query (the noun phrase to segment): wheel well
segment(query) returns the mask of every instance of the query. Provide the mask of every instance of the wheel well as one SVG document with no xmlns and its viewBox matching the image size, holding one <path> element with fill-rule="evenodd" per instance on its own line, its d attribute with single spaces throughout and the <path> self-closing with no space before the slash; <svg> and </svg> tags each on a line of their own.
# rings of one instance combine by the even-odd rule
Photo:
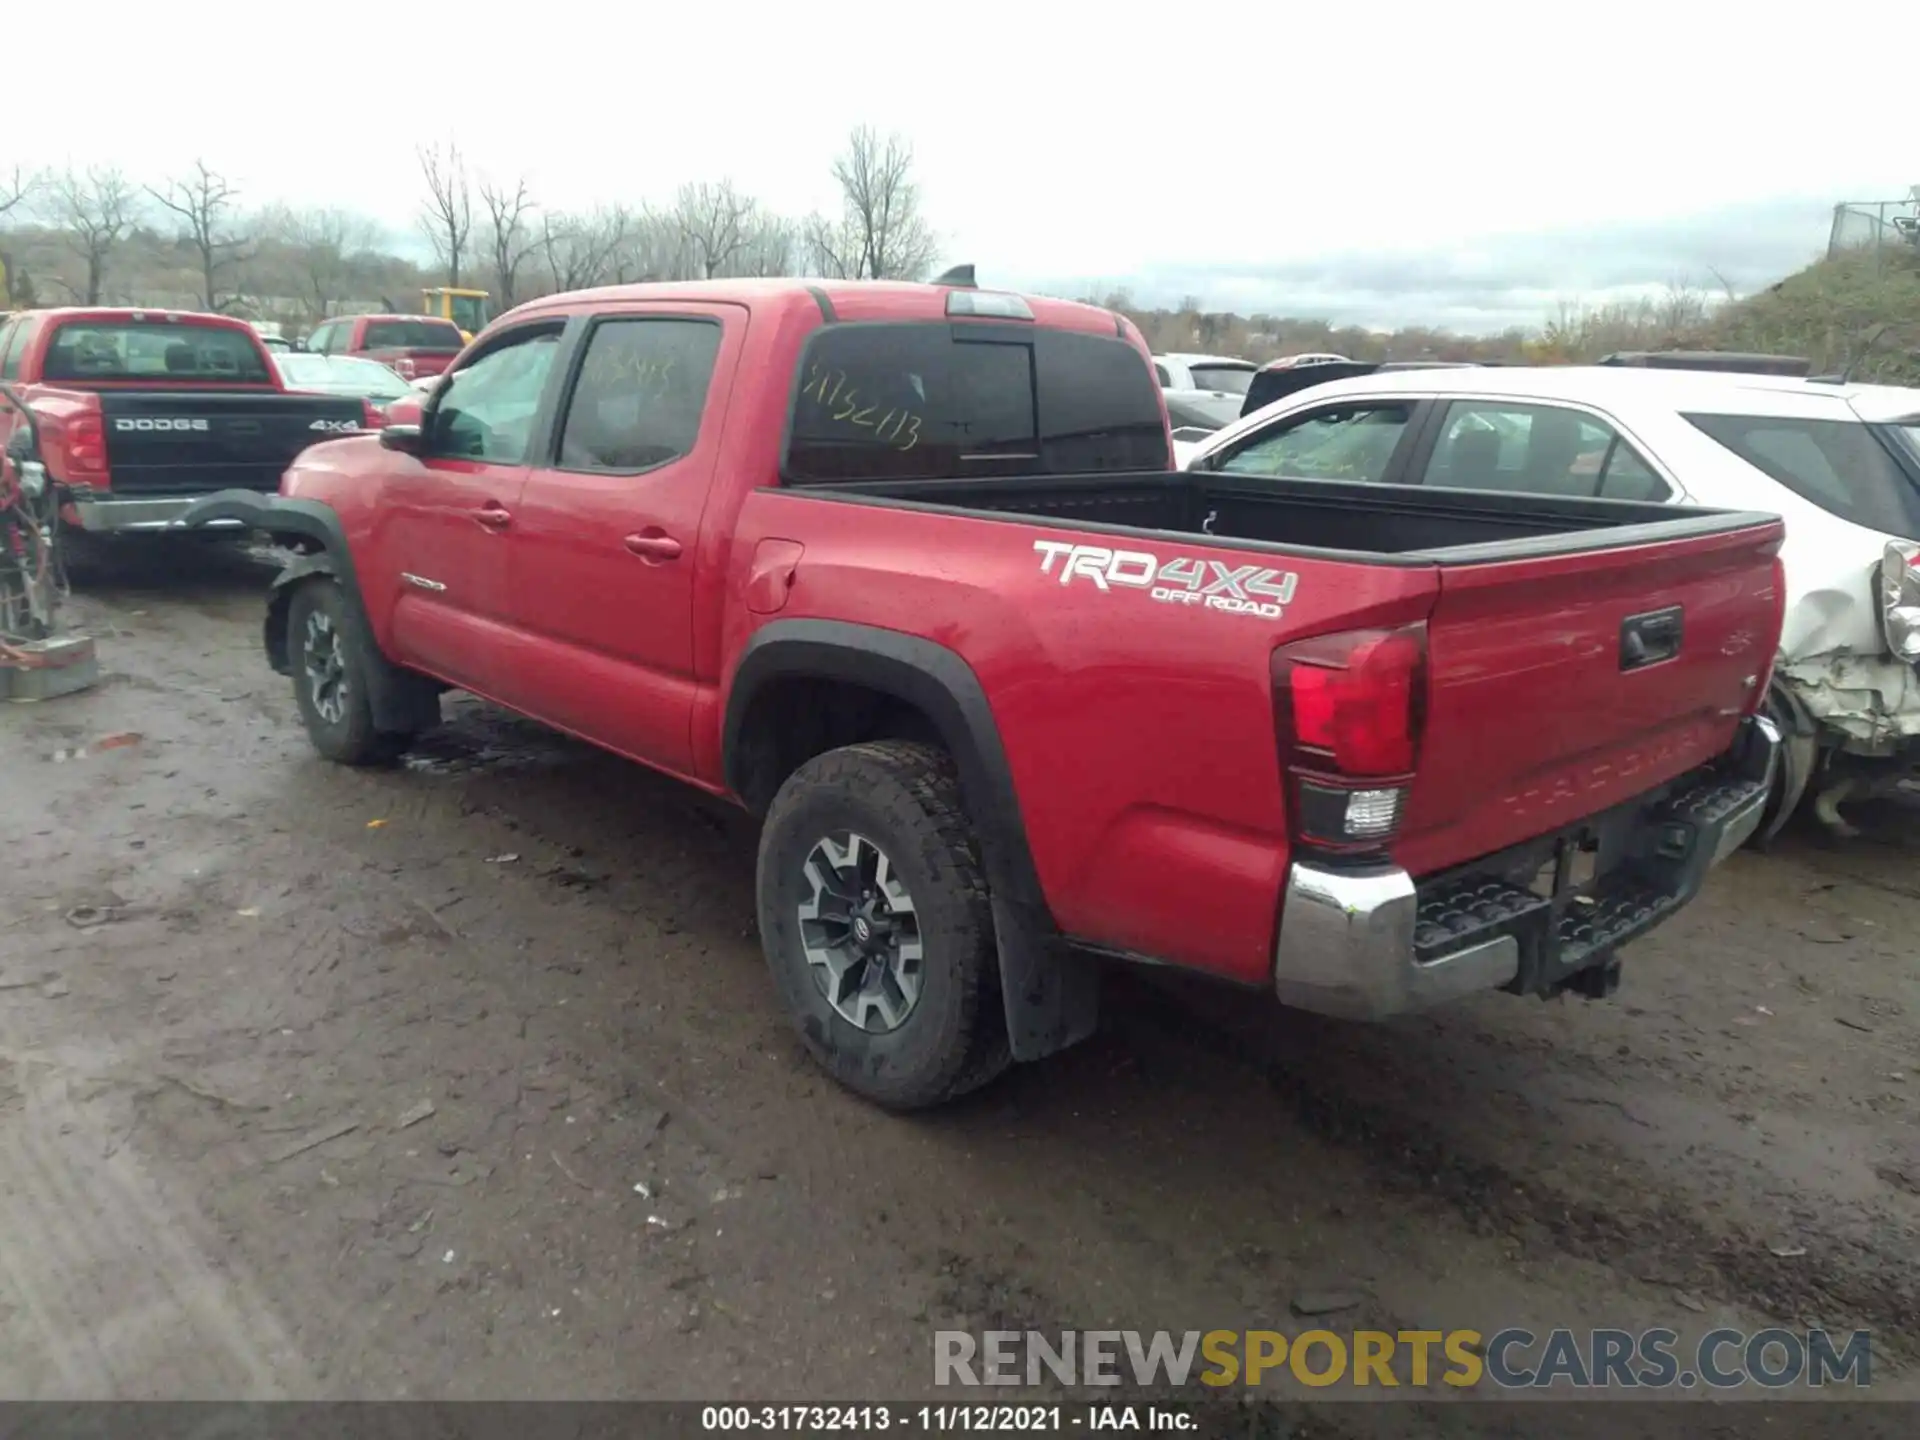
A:
<svg viewBox="0 0 1920 1440">
<path fill-rule="evenodd" d="M 276 673 L 289 674 L 291 667 L 288 628 L 288 620 L 292 595 L 306 577 L 315 574 L 332 574 L 331 566 L 314 558 L 324 556 L 324 548 L 304 534 L 274 533 L 269 538 L 274 546 L 289 551 L 297 560 L 305 562 L 297 579 L 290 578 L 276 584 L 270 593 L 264 627 L 264 641 L 271 667 Z"/>
<path fill-rule="evenodd" d="M 754 694 L 737 737 L 736 768 L 740 798 L 755 815 L 765 814 L 781 784 L 801 765 L 816 756 L 850 744 L 883 739 L 916 741 L 948 748 L 935 722 L 919 707 L 885 691 L 847 681 L 803 676 L 785 676 L 770 681 Z"/>
</svg>

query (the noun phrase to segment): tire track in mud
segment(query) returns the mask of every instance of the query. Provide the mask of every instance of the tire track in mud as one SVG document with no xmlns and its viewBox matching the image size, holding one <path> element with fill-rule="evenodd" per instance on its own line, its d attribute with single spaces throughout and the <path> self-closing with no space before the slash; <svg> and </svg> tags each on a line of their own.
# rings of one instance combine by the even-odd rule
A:
<svg viewBox="0 0 1920 1440">
<path fill-rule="evenodd" d="M 1264 1038 L 1188 1004 L 1120 1006 L 1116 1021 L 1131 1041 L 1167 1045 L 1222 1058 L 1261 1077 L 1311 1135 L 1362 1156 L 1385 1190 L 1444 1203 L 1478 1233 L 1507 1233 L 1530 1243 L 1543 1234 L 1557 1250 L 1649 1283 L 1752 1306 L 1784 1321 L 1869 1326 L 1908 1362 L 1920 1355 L 1920 1255 L 1830 1235 L 1819 1265 L 1784 1265 L 1761 1235 L 1715 1232 L 1690 1211 L 1685 1197 L 1662 1192 L 1649 1176 L 1643 1206 L 1619 1207 L 1441 1140 L 1411 1117 L 1364 1098 L 1366 1092 L 1339 1064 L 1318 1075 L 1274 1057 Z M 1791 1202 L 1802 1233 L 1821 1234 L 1828 1219 L 1804 1195 Z"/>
<path fill-rule="evenodd" d="M 13 1312 L 0 1362 L 0 1392 L 12 1399 L 128 1399 L 210 1395 L 265 1400 L 314 1393 L 287 1329 L 250 1280 L 212 1262 L 213 1247 L 188 1209 L 66 1094 L 66 1080 L 44 1064 L 13 1064 L 23 1101 L 0 1115 L 0 1297 Z"/>
</svg>

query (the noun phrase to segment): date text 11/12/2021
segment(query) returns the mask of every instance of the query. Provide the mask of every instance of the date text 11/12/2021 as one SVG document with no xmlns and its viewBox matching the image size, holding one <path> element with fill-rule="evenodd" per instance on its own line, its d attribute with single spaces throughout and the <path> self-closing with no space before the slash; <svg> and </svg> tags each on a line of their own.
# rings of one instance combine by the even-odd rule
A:
<svg viewBox="0 0 1920 1440">
<path fill-rule="evenodd" d="M 924 1405 L 875 1403 L 838 1405 L 722 1405 L 701 1407 L 701 1430 L 713 1432 L 744 1432 L 819 1433 L 828 1431 L 939 1434 L 966 1433 L 1054 1433 L 1121 1431 L 1193 1432 L 1199 1425 L 1196 1415 L 1180 1408 L 1131 1404 L 1063 1405 L 946 1404 Z"/>
</svg>

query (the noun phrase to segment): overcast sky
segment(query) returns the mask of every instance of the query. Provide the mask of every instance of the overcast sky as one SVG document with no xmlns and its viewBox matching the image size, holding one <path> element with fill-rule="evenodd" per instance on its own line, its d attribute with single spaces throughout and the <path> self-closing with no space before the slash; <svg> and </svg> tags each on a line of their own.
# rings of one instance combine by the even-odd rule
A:
<svg viewBox="0 0 1920 1440">
<path fill-rule="evenodd" d="M 0 166 L 114 161 L 143 178 L 180 170 L 197 155 L 239 180 L 249 200 L 351 206 L 406 231 L 419 203 L 416 146 L 456 135 L 475 168 L 525 177 L 553 207 L 668 199 L 682 181 L 723 178 L 795 214 L 834 202 L 828 162 L 857 122 L 904 131 L 914 143 L 926 207 L 951 261 L 974 261 L 983 281 L 1069 293 L 1125 285 L 1143 301 L 1198 294 L 1209 307 L 1479 330 L 1539 321 L 1563 298 L 1599 299 L 1684 278 L 1753 289 L 1821 251 L 1834 201 L 1902 196 L 1920 177 L 1909 74 L 1920 47 L 1920 5 L 1880 0 L 1778 10 L 1706 0 L 1358 5 L 1190 5 L 982 0 L 956 4 L 618 6 L 598 0 L 433 3 L 176 0 L 162 6 L 102 0 L 87 6 L 87 65 L 23 63 L 35 27 L 11 24 L 0 88 Z M 42 39 L 65 33 L 54 5 Z"/>
</svg>

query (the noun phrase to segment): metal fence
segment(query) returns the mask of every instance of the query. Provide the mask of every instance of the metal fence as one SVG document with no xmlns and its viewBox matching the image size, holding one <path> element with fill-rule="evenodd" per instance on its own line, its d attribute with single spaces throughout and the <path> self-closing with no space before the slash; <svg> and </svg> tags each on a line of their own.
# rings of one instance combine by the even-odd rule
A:
<svg viewBox="0 0 1920 1440">
<path fill-rule="evenodd" d="M 1828 250 L 1829 259 L 1844 252 L 1880 252 L 1898 247 L 1910 249 L 1920 247 L 1920 196 L 1910 195 L 1907 199 L 1870 202 L 1842 202 L 1834 207 Z"/>
</svg>

